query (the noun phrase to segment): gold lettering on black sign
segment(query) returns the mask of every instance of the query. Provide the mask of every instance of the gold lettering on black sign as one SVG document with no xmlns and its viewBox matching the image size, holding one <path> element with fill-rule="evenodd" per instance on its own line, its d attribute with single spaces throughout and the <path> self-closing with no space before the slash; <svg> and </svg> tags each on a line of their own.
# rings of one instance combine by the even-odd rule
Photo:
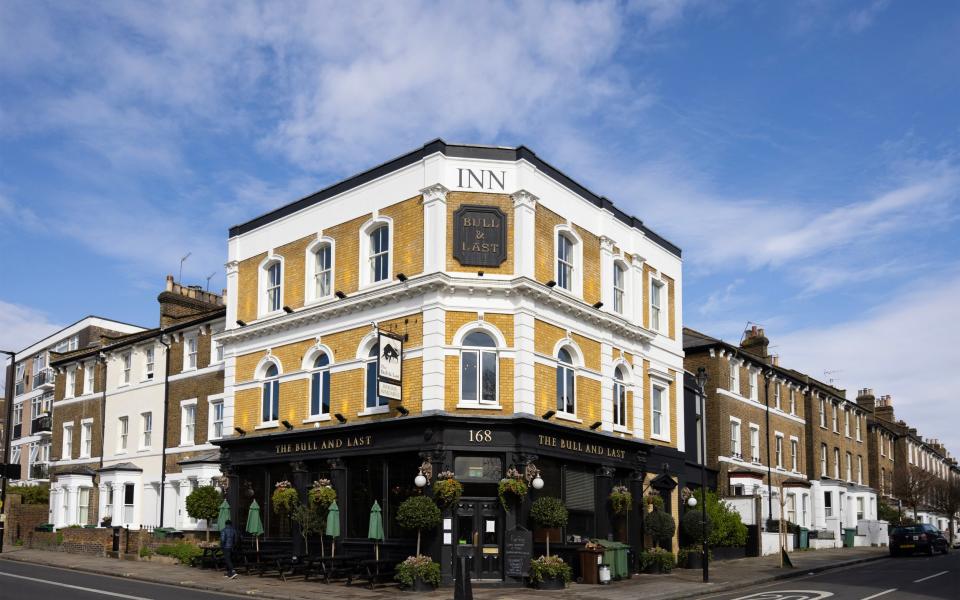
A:
<svg viewBox="0 0 960 600">
<path fill-rule="evenodd" d="M 324 451 L 364 447 L 368 447 L 373 445 L 373 440 L 371 435 L 356 435 L 339 438 L 335 438 L 324 440 L 312 440 L 300 442 L 276 444 L 275 449 L 275 454 L 289 454 Z"/>
<path fill-rule="evenodd" d="M 496 267 L 506 260 L 506 217 L 500 209 L 494 206 L 462 205 L 454 214 L 454 237 L 453 256 L 463 265 Z"/>
<path fill-rule="evenodd" d="M 543 446 L 598 456 L 602 456 L 620 459 L 624 459 L 626 455 L 626 451 L 620 449 L 612 448 L 600 445 L 546 435 L 538 435 L 538 444 Z"/>
</svg>

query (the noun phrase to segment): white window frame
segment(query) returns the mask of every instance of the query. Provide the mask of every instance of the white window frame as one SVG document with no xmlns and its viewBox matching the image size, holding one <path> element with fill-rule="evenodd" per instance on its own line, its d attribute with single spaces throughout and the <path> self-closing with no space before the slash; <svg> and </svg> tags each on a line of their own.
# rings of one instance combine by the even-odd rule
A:
<svg viewBox="0 0 960 600">
<path fill-rule="evenodd" d="M 305 288 L 307 292 L 307 302 L 314 302 L 329 299 L 334 296 L 336 266 L 335 261 L 336 254 L 334 239 L 327 237 L 321 237 L 307 247 L 305 260 L 306 268 L 306 275 Z M 318 270 L 318 260 L 319 252 L 324 248 L 329 249 L 329 267 L 325 270 Z M 329 290 L 324 295 L 319 288 L 320 278 L 326 272 L 329 277 Z"/>
<path fill-rule="evenodd" d="M 761 463 L 760 440 L 760 429 L 759 425 L 750 422 L 749 427 L 749 432 L 750 448 L 751 452 L 750 457 L 751 462 L 757 463 Z"/>
<path fill-rule="evenodd" d="M 92 458 L 93 442 L 93 418 L 81 420 L 81 428 L 80 450 L 79 458 Z"/>
<path fill-rule="evenodd" d="M 615 259 L 613 265 L 612 297 L 613 305 L 613 311 L 620 315 L 624 315 L 626 308 L 626 291 L 628 267 L 622 260 Z"/>
<path fill-rule="evenodd" d="M 748 371 L 749 399 L 759 402 L 759 374 L 757 370 L 751 367 Z"/>
<path fill-rule="evenodd" d="M 819 419 L 820 427 L 826 429 L 827 425 L 826 400 L 823 398 L 819 398 L 820 419 Z"/>
<path fill-rule="evenodd" d="M 774 390 L 774 405 L 777 410 L 782 410 L 781 405 L 781 391 L 779 383 L 775 381 L 773 384 Z"/>
<path fill-rule="evenodd" d="M 829 449 L 826 443 L 821 443 L 820 450 L 820 465 L 821 477 L 825 477 L 829 476 Z"/>
<path fill-rule="evenodd" d="M 664 308 L 664 291 L 667 285 L 657 277 L 652 276 L 649 282 L 650 308 L 650 316 L 649 321 L 651 330 L 657 332 L 661 333 L 667 330 L 668 326 L 666 317 L 664 318 L 665 313 Z"/>
<path fill-rule="evenodd" d="M 147 411 L 140 414 L 140 427 L 139 446 L 140 450 L 149 450 L 152 446 L 153 420 L 151 411 Z"/>
<path fill-rule="evenodd" d="M 378 216 L 365 223 L 360 229 L 360 250 L 359 254 L 360 284 L 361 288 L 373 286 L 388 285 L 394 278 L 394 258 L 395 228 L 391 217 Z M 374 271 L 375 259 L 372 246 L 373 239 L 372 234 L 383 226 L 387 227 L 387 249 L 377 254 L 387 256 L 386 277 L 381 280 L 374 280 Z"/>
<path fill-rule="evenodd" d="M 629 410 L 628 393 L 629 388 L 628 379 L 630 370 L 627 365 L 620 364 L 614 366 L 613 377 L 613 424 L 615 428 L 627 428 L 629 423 L 627 418 Z M 624 372 L 623 377 L 618 377 L 618 372 Z"/>
<path fill-rule="evenodd" d="M 74 422 L 72 421 L 62 423 L 62 437 L 61 460 L 72 460 L 72 447 Z"/>
<path fill-rule="evenodd" d="M 258 270 L 258 317 L 266 317 L 282 313 L 282 309 L 284 305 L 284 292 L 285 264 L 282 256 L 276 255 L 271 252 L 260 264 Z M 270 270 L 273 265 L 279 265 L 279 283 L 276 285 L 271 285 L 270 278 Z M 277 304 L 276 308 L 270 307 L 271 290 L 278 289 L 277 300 Z"/>
<path fill-rule="evenodd" d="M 850 410 L 846 407 L 843 408 L 844 418 L 844 433 L 845 437 L 849 438 L 851 437 L 850 418 Z"/>
<path fill-rule="evenodd" d="M 460 377 L 458 394 L 459 398 L 459 406 L 470 407 L 500 407 L 499 384 L 500 367 L 499 362 L 500 358 L 499 347 L 500 343 L 498 337 L 484 328 L 476 328 L 466 333 L 461 339 L 465 341 L 468 336 L 476 332 L 482 333 L 490 338 L 495 344 L 491 347 L 461 345 L 459 360 L 459 373 Z M 476 385 L 477 399 L 467 399 L 463 397 L 464 356 L 468 354 L 475 354 L 477 362 Z M 494 376 L 495 382 L 495 391 L 493 400 L 483 399 L 483 364 L 484 356 L 493 354 L 495 370 Z"/>
<path fill-rule="evenodd" d="M 12 419 L 12 425 L 14 426 L 22 424 L 23 420 L 23 412 L 24 404 L 23 400 L 18 402 L 14 402 L 13 408 Z"/>
<path fill-rule="evenodd" d="M 861 486 L 863 483 L 863 462 L 862 455 L 857 455 L 857 483 Z"/>
<path fill-rule="evenodd" d="M 84 384 L 83 391 L 84 395 L 93 393 L 94 391 L 96 365 L 95 361 L 84 365 Z"/>
<path fill-rule="evenodd" d="M 671 384 L 664 381 L 653 381 L 652 379 L 650 393 L 651 429 L 650 438 L 665 441 L 670 441 L 670 398 Z M 655 432 L 658 424 L 656 405 L 656 395 L 653 390 L 659 390 L 660 402 L 659 420 L 660 430 L 659 434 Z"/>
<path fill-rule="evenodd" d="M 789 389 L 790 414 L 796 415 L 796 390 L 791 386 Z"/>
<path fill-rule="evenodd" d="M 790 436 L 791 456 L 791 471 L 795 473 L 799 472 L 799 438 L 795 436 Z"/>
<path fill-rule="evenodd" d="M 731 457 L 742 461 L 742 424 L 739 418 L 734 417 L 730 417 L 730 423 L 729 438 L 731 442 Z"/>
<path fill-rule="evenodd" d="M 197 370 L 199 367 L 199 332 L 194 332 L 183 336 L 183 366 L 182 371 L 184 372 Z"/>
<path fill-rule="evenodd" d="M 129 350 L 121 354 L 122 373 L 121 382 L 121 386 L 125 386 L 131 384 L 132 366 L 132 351 Z"/>
<path fill-rule="evenodd" d="M 729 378 L 730 391 L 738 395 L 741 395 L 740 386 L 740 371 L 741 365 L 739 361 L 732 358 L 729 362 L 730 367 Z"/>
<path fill-rule="evenodd" d="M 65 370 L 65 377 L 64 398 L 70 398 L 75 397 L 75 381 L 76 373 L 74 365 L 68 365 Z"/>
<path fill-rule="evenodd" d="M 224 348 L 222 343 L 216 340 L 211 339 L 211 349 L 210 364 L 213 365 L 221 363 L 224 361 Z"/>
<path fill-rule="evenodd" d="M 583 240 L 569 224 L 562 224 L 554 228 L 552 260 L 554 269 L 553 281 L 558 285 L 553 288 L 580 298 L 583 294 L 583 282 L 582 278 L 583 262 Z M 568 280 L 569 286 L 564 288 L 561 284 L 565 278 L 561 278 L 560 239 L 561 234 L 570 244 L 570 251 L 566 260 L 562 261 L 565 266 L 569 266 L 570 270 Z"/>
<path fill-rule="evenodd" d="M 117 432 L 118 436 L 117 441 L 117 454 L 126 453 L 128 448 L 129 436 L 129 416 L 126 415 L 118 417 L 117 428 Z"/>
<path fill-rule="evenodd" d="M 848 451 L 845 453 L 846 457 L 846 482 L 853 482 L 853 466 L 852 453 Z"/>
<path fill-rule="evenodd" d="M 279 410 L 280 388 L 279 381 L 283 373 L 282 366 L 278 360 L 268 359 L 261 362 L 257 370 L 257 378 L 260 388 L 260 395 L 258 407 L 258 419 L 259 423 L 258 428 L 266 428 L 277 427 L 279 423 Z M 263 409 L 264 395 L 269 384 L 270 392 L 270 401 L 271 413 L 274 402 L 276 396 L 277 414 L 271 414 L 274 419 L 270 420 L 264 420 L 264 413 Z M 277 369 L 277 375 L 267 378 L 266 373 L 272 365 Z"/>
<path fill-rule="evenodd" d="M 191 399 L 180 401 L 180 429 L 181 433 L 180 442 L 180 446 L 191 446 L 195 445 L 196 433 L 197 409 L 197 398 Z M 192 413 L 193 418 L 192 423 L 188 423 L 187 415 Z M 188 430 L 194 435 L 188 435 Z"/>
<path fill-rule="evenodd" d="M 144 349 L 144 381 L 153 380 L 155 375 L 155 366 L 156 354 L 155 347 L 149 346 Z"/>
<path fill-rule="evenodd" d="M 780 432 L 775 432 L 775 449 L 774 453 L 775 459 L 775 465 L 777 469 L 783 470 L 784 438 L 784 434 Z"/>
<path fill-rule="evenodd" d="M 226 406 L 223 394 L 207 397 L 208 407 L 208 440 L 214 440 L 223 439 L 226 425 Z M 215 416 L 218 405 L 220 408 L 220 434 L 217 436 L 216 429 L 217 420 Z"/>
<path fill-rule="evenodd" d="M 77 511 L 76 520 L 78 525 L 86 525 L 90 514 L 90 501 L 92 488 L 85 486 L 77 487 Z M 86 504 L 82 503 L 81 500 L 84 496 L 86 494 Z"/>
<path fill-rule="evenodd" d="M 579 353 L 569 346 L 562 346 L 555 354 L 556 376 L 563 369 L 563 377 L 558 379 L 563 381 L 563 389 L 555 388 L 555 407 L 558 414 L 576 418 L 578 406 L 578 365 Z M 568 390 L 567 386 L 568 379 L 567 372 L 572 373 L 573 383 L 573 411 L 568 410 L 566 399 Z M 561 362 L 559 358 L 559 352 L 565 349 L 572 359 L 570 363 Z M 564 398 L 564 407 L 559 406 L 559 402 L 560 398 Z"/>
<path fill-rule="evenodd" d="M 860 413 L 856 413 L 855 416 L 856 424 L 855 422 L 856 430 L 856 439 L 858 442 L 862 441 L 862 416 Z"/>
<path fill-rule="evenodd" d="M 832 416 L 832 431 L 839 434 L 839 419 L 838 415 L 839 407 L 836 402 L 831 402 L 832 408 L 833 409 Z"/>
<path fill-rule="evenodd" d="M 835 460 L 834 469 L 834 479 L 839 480 L 841 479 L 841 456 L 839 448 L 834 447 L 834 462 Z"/>
</svg>

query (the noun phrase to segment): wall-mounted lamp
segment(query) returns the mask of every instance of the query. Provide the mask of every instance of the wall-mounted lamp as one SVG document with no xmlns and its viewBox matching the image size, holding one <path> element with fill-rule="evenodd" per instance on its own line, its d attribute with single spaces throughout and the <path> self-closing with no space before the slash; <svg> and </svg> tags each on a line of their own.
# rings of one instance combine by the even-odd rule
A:
<svg viewBox="0 0 960 600">
<path fill-rule="evenodd" d="M 417 488 L 421 488 L 425 487 L 428 481 L 421 470 L 416 477 L 414 482 Z"/>
<path fill-rule="evenodd" d="M 405 416 L 409 415 L 410 411 L 403 406 L 399 404 L 396 408 L 398 413 L 403 416 Z"/>
<path fill-rule="evenodd" d="M 481 270 L 477 272 L 477 274 L 478 276 L 483 277 L 484 275 L 484 271 Z"/>
<path fill-rule="evenodd" d="M 335 296 L 339 299 L 346 299 L 347 295 L 342 291 L 338 289 L 335 293 Z"/>
<path fill-rule="evenodd" d="M 418 470 L 418 475 L 414 478 L 415 487 L 422 488 L 429 484 L 433 474 L 433 468 L 430 462 L 425 459 Z"/>
<path fill-rule="evenodd" d="M 284 420 L 280 423 L 289 431 L 294 429 L 294 426 L 287 421 L 288 420 Z"/>
<path fill-rule="evenodd" d="M 536 475 L 532 481 L 531 486 L 536 490 L 541 490 L 544 486 L 544 481 L 541 476 L 539 470 L 538 470 Z"/>
<path fill-rule="evenodd" d="M 602 308 L 603 304 L 603 302 L 602 301 L 598 301 L 592 305 L 594 307 L 592 308 L 598 309 Z"/>
<path fill-rule="evenodd" d="M 594 422 L 589 428 L 594 431 L 598 429 L 602 426 L 602 422 L 597 421 L 599 422 Z"/>
<path fill-rule="evenodd" d="M 347 420 L 343 415 L 339 413 L 335 413 L 334 416 L 338 421 L 339 423 L 343 424 L 347 422 Z"/>
<path fill-rule="evenodd" d="M 692 508 L 696 506 L 697 504 L 697 499 L 692 494 L 687 501 L 688 506 Z"/>
<path fill-rule="evenodd" d="M 236 322 L 237 325 L 241 327 L 243 327 L 247 325 L 247 324 L 245 321 L 241 320 L 238 319 Z"/>
<path fill-rule="evenodd" d="M 555 287 L 557 283 L 554 280 L 550 280 L 546 282 L 546 286 L 549 288 L 551 288 Z"/>
<path fill-rule="evenodd" d="M 396 278 L 401 282 L 406 282 L 408 278 L 404 273 L 397 273 Z"/>
<path fill-rule="evenodd" d="M 552 410 L 549 410 L 542 415 L 542 419 L 547 420 L 548 420 L 556 414 L 556 411 Z"/>
<path fill-rule="evenodd" d="M 241 436 L 244 436 L 246 433 L 247 432 L 243 429 L 239 427 L 235 427 L 235 432 Z"/>
<path fill-rule="evenodd" d="M 282 307 L 285 313 L 290 314 L 294 312 L 294 310 L 290 307 L 285 305 L 285 306 Z"/>
</svg>

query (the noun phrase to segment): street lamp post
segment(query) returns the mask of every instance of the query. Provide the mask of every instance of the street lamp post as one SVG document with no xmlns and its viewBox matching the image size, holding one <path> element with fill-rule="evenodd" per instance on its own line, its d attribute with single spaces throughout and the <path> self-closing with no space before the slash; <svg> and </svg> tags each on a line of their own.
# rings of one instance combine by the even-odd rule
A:
<svg viewBox="0 0 960 600">
<path fill-rule="evenodd" d="M 3 456 L 2 490 L 0 490 L 0 514 L 6 515 L 6 502 L 8 478 L 6 465 L 10 455 L 11 449 L 11 428 L 14 388 L 13 382 L 15 375 L 16 352 L 0 350 L 0 354 L 4 354 L 10 357 L 10 368 L 6 380 L 6 413 L 4 427 Z M 3 553 L 3 542 L 5 535 L 5 516 L 0 522 L 0 553 Z"/>
<path fill-rule="evenodd" d="M 702 579 L 705 584 L 709 581 L 709 560 L 707 534 L 707 515 L 706 508 L 707 502 L 706 494 L 707 490 L 706 479 L 706 436 L 705 387 L 708 377 L 705 370 L 702 366 L 697 372 L 696 379 L 700 412 L 700 460 L 702 504 L 701 508 L 702 512 Z"/>
</svg>

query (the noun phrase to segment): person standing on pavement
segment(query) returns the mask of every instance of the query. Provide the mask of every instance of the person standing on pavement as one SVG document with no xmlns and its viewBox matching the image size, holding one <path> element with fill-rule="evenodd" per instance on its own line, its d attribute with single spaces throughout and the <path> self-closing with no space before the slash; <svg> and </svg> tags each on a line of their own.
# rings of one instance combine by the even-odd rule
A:
<svg viewBox="0 0 960 600">
<path fill-rule="evenodd" d="M 232 579 L 237 577 L 233 564 L 233 558 L 232 554 L 238 539 L 237 530 L 232 526 L 232 521 L 228 519 L 225 523 L 225 526 L 220 533 L 220 540 L 223 557 L 227 571 L 225 577 Z"/>
</svg>

